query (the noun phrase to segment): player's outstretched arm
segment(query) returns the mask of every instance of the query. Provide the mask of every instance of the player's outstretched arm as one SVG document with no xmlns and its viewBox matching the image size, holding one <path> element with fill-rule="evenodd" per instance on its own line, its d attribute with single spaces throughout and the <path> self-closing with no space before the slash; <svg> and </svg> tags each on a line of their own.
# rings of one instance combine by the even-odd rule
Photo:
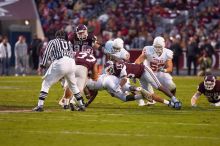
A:
<svg viewBox="0 0 220 146">
<path fill-rule="evenodd" d="M 92 72 L 92 79 L 96 81 L 98 80 L 98 68 L 97 64 L 94 64 Z"/>
<path fill-rule="evenodd" d="M 201 94 L 198 90 L 193 96 L 191 99 L 191 105 L 192 107 L 196 107 L 198 105 L 196 103 L 198 99 L 201 95 Z"/>
<path fill-rule="evenodd" d="M 134 63 L 137 64 L 139 64 L 143 63 L 146 58 L 145 57 L 144 53 L 142 53 L 135 61 Z"/>
</svg>

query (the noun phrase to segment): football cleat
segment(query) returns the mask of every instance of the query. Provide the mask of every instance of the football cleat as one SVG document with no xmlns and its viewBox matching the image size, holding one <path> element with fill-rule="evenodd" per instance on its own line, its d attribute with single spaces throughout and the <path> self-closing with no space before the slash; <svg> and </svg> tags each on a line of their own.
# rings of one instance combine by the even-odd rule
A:
<svg viewBox="0 0 220 146">
<path fill-rule="evenodd" d="M 73 98 L 71 99 L 69 104 L 70 106 L 71 111 L 85 111 L 85 107 L 86 109 L 83 98 L 81 96 L 81 98 L 77 100 L 78 99 Z"/>
<path fill-rule="evenodd" d="M 174 103 L 174 108 L 178 110 L 180 110 L 182 106 L 182 103 L 179 101 L 175 102 Z"/>
<path fill-rule="evenodd" d="M 174 103 L 171 101 L 169 101 L 168 107 L 172 107 L 173 108 L 174 107 Z"/>
<path fill-rule="evenodd" d="M 86 109 L 85 105 L 80 105 L 79 107 L 79 111 L 85 111 Z"/>
<path fill-rule="evenodd" d="M 63 109 L 67 110 L 65 109 L 69 109 L 69 105 L 65 105 L 64 104 Z"/>
<path fill-rule="evenodd" d="M 43 110 L 43 106 L 36 106 L 36 107 L 32 109 L 32 111 L 39 112 L 45 111 Z"/>
<path fill-rule="evenodd" d="M 138 106 L 143 107 L 141 106 L 146 106 L 145 101 L 143 99 L 139 99 L 137 100 L 136 100 L 138 104 Z"/>
<path fill-rule="evenodd" d="M 76 104 L 72 103 L 70 103 L 69 106 L 71 111 L 79 111 L 80 109 Z"/>
<path fill-rule="evenodd" d="M 180 110 L 182 106 L 182 103 L 179 101 L 175 102 L 169 101 L 169 102 L 168 106 L 178 110 Z"/>
</svg>

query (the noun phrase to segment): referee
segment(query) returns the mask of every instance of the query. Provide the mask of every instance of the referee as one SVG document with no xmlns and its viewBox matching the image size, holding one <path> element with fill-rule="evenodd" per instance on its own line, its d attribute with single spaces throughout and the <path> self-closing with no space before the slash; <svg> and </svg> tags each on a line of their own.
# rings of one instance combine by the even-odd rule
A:
<svg viewBox="0 0 220 146">
<path fill-rule="evenodd" d="M 66 33 L 62 30 L 58 30 L 55 34 L 56 38 L 50 41 L 49 42 L 43 56 L 43 59 L 41 63 L 39 71 L 42 72 L 42 69 L 45 68 L 46 64 L 48 60 L 51 60 L 52 62 L 43 78 L 43 80 L 39 97 L 38 104 L 33 110 L 38 112 L 43 111 L 43 107 L 45 99 L 47 96 L 50 88 L 53 84 L 57 82 L 62 78 L 64 77 L 67 81 L 70 88 L 76 98 L 78 102 L 78 104 L 81 110 L 85 110 L 83 99 L 78 88 L 76 84 L 75 73 L 75 60 L 72 58 L 73 54 L 72 48 L 70 47 L 68 43 L 65 39 L 66 37 Z"/>
</svg>

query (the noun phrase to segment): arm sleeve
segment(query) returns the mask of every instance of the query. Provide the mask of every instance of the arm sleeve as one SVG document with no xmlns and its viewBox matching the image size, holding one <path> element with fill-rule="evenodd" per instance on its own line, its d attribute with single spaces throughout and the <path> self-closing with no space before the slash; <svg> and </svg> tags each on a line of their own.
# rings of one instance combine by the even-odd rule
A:
<svg viewBox="0 0 220 146">
<path fill-rule="evenodd" d="M 167 59 L 173 59 L 173 51 L 172 51 L 168 49 L 166 50 L 168 50 L 167 53 Z"/>
<path fill-rule="evenodd" d="M 54 45 L 53 46 L 53 41 L 50 41 L 47 46 L 44 52 L 43 58 L 41 64 L 41 66 L 45 67 L 47 62 L 50 57 L 51 50 L 53 49 Z"/>
</svg>

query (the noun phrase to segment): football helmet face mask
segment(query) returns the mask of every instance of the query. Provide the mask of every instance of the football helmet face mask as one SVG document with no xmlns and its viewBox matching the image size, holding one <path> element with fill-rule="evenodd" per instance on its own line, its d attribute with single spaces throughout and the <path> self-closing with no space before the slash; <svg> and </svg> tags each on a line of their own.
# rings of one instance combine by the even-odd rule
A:
<svg viewBox="0 0 220 146">
<path fill-rule="evenodd" d="M 106 74 L 113 75 L 114 73 L 114 63 L 111 61 L 107 61 L 105 65 L 104 64 L 105 72 Z"/>
<path fill-rule="evenodd" d="M 86 26 L 82 24 L 79 24 L 76 28 L 76 33 L 79 40 L 86 40 L 88 36 L 88 30 Z"/>
<path fill-rule="evenodd" d="M 123 47 L 124 45 L 124 41 L 120 38 L 116 38 L 116 40 L 115 38 L 113 42 L 112 49 L 113 53 L 120 52 L 120 51 Z"/>
<path fill-rule="evenodd" d="M 159 36 L 155 38 L 153 42 L 153 46 L 155 51 L 158 55 L 161 55 L 163 53 L 163 49 L 165 46 L 165 41 L 163 37 Z"/>
<path fill-rule="evenodd" d="M 206 90 L 210 90 L 214 89 L 214 88 L 216 84 L 216 77 L 212 75 L 207 75 L 206 77 L 205 75 L 204 81 L 204 85 Z"/>
</svg>

